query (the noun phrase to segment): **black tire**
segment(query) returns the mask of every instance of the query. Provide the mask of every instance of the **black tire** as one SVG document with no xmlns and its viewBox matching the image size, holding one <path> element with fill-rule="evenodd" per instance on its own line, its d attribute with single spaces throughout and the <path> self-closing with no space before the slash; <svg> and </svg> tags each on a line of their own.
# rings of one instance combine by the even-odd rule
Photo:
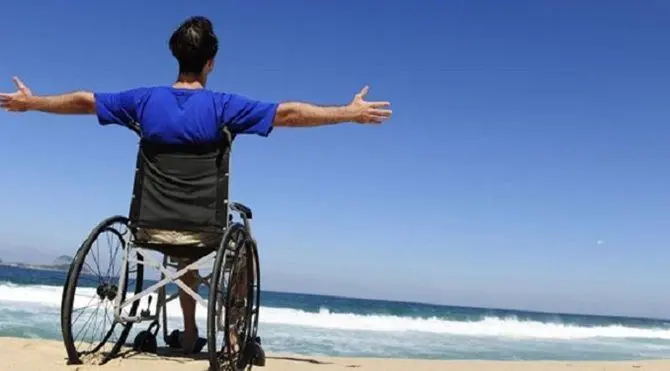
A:
<svg viewBox="0 0 670 371">
<path fill-rule="evenodd" d="M 260 305 L 260 269 L 258 249 L 254 240 L 251 240 L 251 250 L 250 255 L 252 259 L 253 267 L 250 272 L 253 279 L 248 288 L 248 296 L 251 301 L 249 307 L 250 307 L 249 316 L 250 316 L 249 323 L 251 324 L 248 328 L 247 339 L 255 341 L 260 345 L 260 339 L 258 336 L 258 328 Z M 252 367 L 250 363 L 248 370 L 251 370 Z"/>
<path fill-rule="evenodd" d="M 118 277 L 113 276 L 115 272 L 111 265 L 118 256 L 123 263 L 123 252 L 127 248 L 123 234 L 128 232 L 128 218 L 121 216 L 115 216 L 104 220 L 96 226 L 82 244 L 71 264 L 64 287 L 61 308 L 61 328 L 68 359 L 68 364 L 83 364 L 82 357 L 89 356 L 95 357 L 86 363 L 104 364 L 116 355 L 124 344 L 132 327 L 132 323 L 122 324 L 115 321 L 113 314 L 113 298 L 118 294 L 122 295 L 121 300 L 125 299 L 129 284 L 135 286 L 130 288 L 135 295 L 142 290 L 144 268 L 142 264 L 136 264 L 134 280 L 130 279 L 130 268 L 126 269 L 125 287 L 121 288 L 115 286 L 119 284 Z M 88 290 L 93 287 L 84 285 L 84 279 L 91 280 L 93 284 L 97 284 L 93 297 L 88 303 L 97 301 L 105 306 L 105 317 L 100 338 L 92 340 L 88 350 L 84 351 L 77 349 L 76 338 L 79 334 L 75 332 L 73 321 L 73 310 L 77 288 Z M 86 259 L 99 238 L 103 233 L 120 242 L 120 249 L 116 249 L 113 254 L 110 248 L 110 265 L 107 269 L 107 277 L 90 278 L 91 265 L 86 263 Z M 138 299 L 129 308 L 129 315 L 135 315 L 140 303 Z M 99 255 L 97 259 L 91 254 L 96 266 L 100 270 Z M 112 344 L 111 350 L 105 352 L 103 347 L 108 343 Z M 142 256 L 136 253 L 136 260 L 142 261 Z M 120 330 L 119 336 L 114 339 L 115 330 Z M 75 322 L 84 314 L 76 315 Z M 109 330 L 104 331 L 109 320 Z M 82 274 L 83 267 L 87 267 L 86 271 Z M 97 316 L 99 308 L 94 312 Z M 88 328 L 84 335 L 88 334 Z"/>
<path fill-rule="evenodd" d="M 245 349 L 248 343 L 255 339 L 257 330 L 259 297 L 260 293 L 259 282 L 258 256 L 255 244 L 248 231 L 244 226 L 238 223 L 234 223 L 229 228 L 223 239 L 216 256 L 211 278 L 207 319 L 208 349 L 210 361 L 210 370 L 215 371 L 223 370 L 227 371 L 251 369 L 251 360 L 245 358 Z M 219 327 L 223 319 L 223 341 L 217 342 Z M 235 325 L 236 348 L 232 345 L 231 330 Z M 240 303 L 239 291 L 244 293 L 243 303 L 241 308 Z M 238 283 L 243 285 L 238 290 Z M 223 318 L 221 316 L 224 307 Z"/>
</svg>

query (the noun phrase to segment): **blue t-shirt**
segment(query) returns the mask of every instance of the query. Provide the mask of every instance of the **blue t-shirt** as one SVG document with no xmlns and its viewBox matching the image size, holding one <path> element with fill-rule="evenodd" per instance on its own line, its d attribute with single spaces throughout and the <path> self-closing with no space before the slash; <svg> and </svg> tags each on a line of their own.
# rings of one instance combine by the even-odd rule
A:
<svg viewBox="0 0 670 371">
<path fill-rule="evenodd" d="M 101 125 L 116 124 L 128 127 L 135 126 L 139 128 L 143 138 L 152 142 L 164 144 L 190 144 L 209 143 L 219 140 L 225 126 L 233 134 L 254 134 L 266 137 L 272 131 L 274 118 L 278 104 L 257 101 L 238 95 L 212 91 L 205 89 L 181 89 L 170 87 L 144 87 L 116 93 L 95 93 L 96 114 Z"/>
</svg>

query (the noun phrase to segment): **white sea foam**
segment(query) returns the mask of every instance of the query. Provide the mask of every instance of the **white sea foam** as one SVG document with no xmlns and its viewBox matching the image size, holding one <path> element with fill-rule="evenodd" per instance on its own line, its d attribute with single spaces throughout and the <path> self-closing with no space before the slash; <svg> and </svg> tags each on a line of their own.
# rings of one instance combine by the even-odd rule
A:
<svg viewBox="0 0 670 371">
<path fill-rule="evenodd" d="M 641 328 L 616 325 L 587 327 L 569 324 L 519 320 L 513 317 L 504 318 L 496 317 L 489 317 L 473 321 L 457 321 L 439 318 L 424 318 L 383 315 L 364 315 L 352 313 L 333 313 L 324 308 L 317 312 L 309 312 L 288 308 L 261 307 L 260 325 L 267 324 L 317 329 L 398 333 L 409 332 L 449 336 L 487 337 L 527 339 L 564 340 L 593 339 L 647 339 L 670 340 L 670 328 Z M 42 310 L 57 310 L 61 303 L 62 287 L 34 285 L 29 286 L 0 283 L 0 308 L 36 313 Z M 81 295 L 75 302 L 75 307 L 87 305 L 94 289 L 81 289 L 77 291 Z M 180 317 L 180 308 L 175 300 L 168 305 L 168 316 L 174 320 Z M 197 315 L 201 321 L 206 317 L 205 308 L 200 308 Z M 144 299 L 142 306 L 147 306 Z"/>
</svg>

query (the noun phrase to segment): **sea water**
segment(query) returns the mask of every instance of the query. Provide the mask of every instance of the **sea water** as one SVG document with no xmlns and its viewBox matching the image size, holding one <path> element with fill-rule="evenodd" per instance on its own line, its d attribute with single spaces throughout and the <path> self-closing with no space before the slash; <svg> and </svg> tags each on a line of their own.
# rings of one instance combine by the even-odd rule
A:
<svg viewBox="0 0 670 371">
<path fill-rule="evenodd" d="M 607 360 L 665 358 L 670 357 L 670 322 L 650 319 L 542 313 L 508 310 L 445 306 L 274 292 L 263 292 L 260 316 L 260 333 L 266 351 L 307 355 L 423 358 L 432 359 L 547 360 Z M 5 267 L 0 267 L 0 336 L 48 339 L 61 339 L 59 310 L 65 273 Z M 178 301 L 168 304 L 168 325 L 170 329 L 182 328 Z M 206 334 L 205 321 L 207 311 L 199 308 L 197 316 L 202 335 Z M 142 324 L 133 328 L 133 333 L 145 329 L 148 324 Z"/>
</svg>

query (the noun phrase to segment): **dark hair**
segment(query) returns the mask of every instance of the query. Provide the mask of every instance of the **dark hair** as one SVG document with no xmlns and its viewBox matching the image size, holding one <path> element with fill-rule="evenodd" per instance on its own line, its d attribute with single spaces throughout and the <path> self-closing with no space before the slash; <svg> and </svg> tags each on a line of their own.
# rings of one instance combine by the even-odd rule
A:
<svg viewBox="0 0 670 371">
<path fill-rule="evenodd" d="M 178 60 L 180 73 L 193 73 L 197 74 L 201 73 L 207 61 L 214 58 L 218 51 L 218 40 L 214 32 L 211 21 L 205 17 L 201 16 L 196 16 L 186 19 L 172 34 L 169 41 L 169 45 L 172 55 Z"/>
</svg>

